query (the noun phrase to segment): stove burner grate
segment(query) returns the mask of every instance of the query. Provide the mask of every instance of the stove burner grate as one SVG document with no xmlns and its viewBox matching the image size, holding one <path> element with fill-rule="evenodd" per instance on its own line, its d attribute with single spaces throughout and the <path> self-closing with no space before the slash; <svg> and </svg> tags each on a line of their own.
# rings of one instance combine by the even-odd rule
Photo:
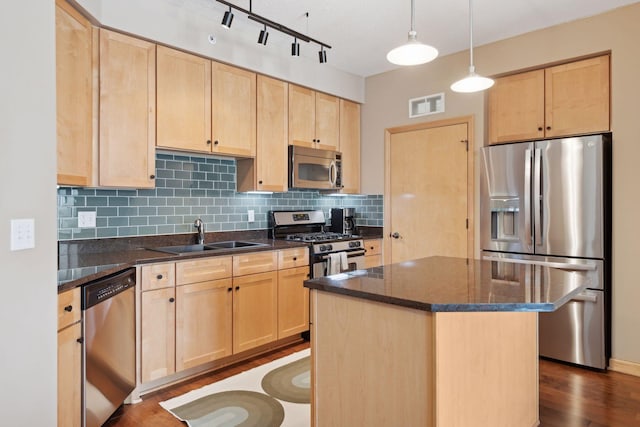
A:
<svg viewBox="0 0 640 427">
<path fill-rule="evenodd" d="M 302 241 L 309 242 L 318 242 L 323 241 L 338 240 L 343 239 L 348 236 L 338 233 L 328 232 L 317 232 L 313 233 L 302 233 L 290 234 L 286 236 L 286 240 Z"/>
</svg>

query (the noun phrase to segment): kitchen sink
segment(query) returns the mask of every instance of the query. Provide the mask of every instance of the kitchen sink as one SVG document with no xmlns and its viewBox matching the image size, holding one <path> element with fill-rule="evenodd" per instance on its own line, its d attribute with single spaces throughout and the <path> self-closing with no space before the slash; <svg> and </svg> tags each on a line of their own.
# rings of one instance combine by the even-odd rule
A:
<svg viewBox="0 0 640 427">
<path fill-rule="evenodd" d="M 217 242 L 207 245 L 208 247 L 216 249 L 229 249 L 244 248 L 262 246 L 267 246 L 266 244 L 253 242 L 239 241 L 226 241 L 222 242 Z"/>
<path fill-rule="evenodd" d="M 226 241 L 222 242 L 218 242 L 202 245 L 199 244 L 187 245 L 170 246 L 151 248 L 151 250 L 169 253 L 177 255 L 182 255 L 205 252 L 246 248 L 266 246 L 268 244 L 242 241 Z"/>
</svg>

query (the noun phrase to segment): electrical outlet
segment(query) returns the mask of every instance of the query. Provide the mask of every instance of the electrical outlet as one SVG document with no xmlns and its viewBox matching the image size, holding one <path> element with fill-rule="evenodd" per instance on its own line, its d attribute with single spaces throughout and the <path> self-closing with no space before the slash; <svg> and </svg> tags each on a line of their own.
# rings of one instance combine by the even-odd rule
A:
<svg viewBox="0 0 640 427">
<path fill-rule="evenodd" d="M 248 222 L 254 222 L 255 220 L 255 215 L 254 210 L 248 210 Z"/>
<path fill-rule="evenodd" d="M 35 230 L 34 219 L 13 219 L 11 222 L 11 235 L 10 250 L 15 251 L 33 248 L 35 247 Z"/>
<path fill-rule="evenodd" d="M 96 211 L 78 211 L 78 228 L 96 228 Z"/>
</svg>

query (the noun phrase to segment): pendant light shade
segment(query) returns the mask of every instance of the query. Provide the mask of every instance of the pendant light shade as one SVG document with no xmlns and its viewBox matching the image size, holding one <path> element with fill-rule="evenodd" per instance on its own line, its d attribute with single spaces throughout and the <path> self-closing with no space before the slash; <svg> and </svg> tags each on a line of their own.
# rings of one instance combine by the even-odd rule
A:
<svg viewBox="0 0 640 427">
<path fill-rule="evenodd" d="M 415 26 L 415 0 L 411 0 L 411 28 L 408 34 L 408 39 L 407 43 L 391 50 L 387 55 L 387 60 L 392 63 L 397 65 L 408 66 L 423 64 L 431 61 L 438 56 L 438 50 L 432 46 L 422 43 L 417 40 L 417 34 L 414 28 Z"/>
<path fill-rule="evenodd" d="M 451 89 L 455 92 L 466 93 L 471 93 L 485 90 L 493 86 L 494 82 L 492 79 L 475 74 L 475 67 L 473 63 L 473 11 L 472 0 L 469 0 L 469 23 L 470 45 L 470 59 L 469 74 L 464 78 L 455 82 L 451 85 Z"/>
</svg>

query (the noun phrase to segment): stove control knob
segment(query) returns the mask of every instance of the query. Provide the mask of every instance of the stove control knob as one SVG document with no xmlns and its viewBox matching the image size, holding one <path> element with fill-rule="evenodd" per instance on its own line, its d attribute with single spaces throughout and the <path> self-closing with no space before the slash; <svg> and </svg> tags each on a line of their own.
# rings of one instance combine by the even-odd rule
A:
<svg viewBox="0 0 640 427">
<path fill-rule="evenodd" d="M 349 242 L 349 247 L 352 248 L 356 248 L 361 246 L 361 242 L 359 241 L 351 241 L 353 242 Z"/>
<path fill-rule="evenodd" d="M 319 251 L 322 252 L 326 251 L 327 249 L 326 245 L 322 245 L 319 247 Z"/>
</svg>

